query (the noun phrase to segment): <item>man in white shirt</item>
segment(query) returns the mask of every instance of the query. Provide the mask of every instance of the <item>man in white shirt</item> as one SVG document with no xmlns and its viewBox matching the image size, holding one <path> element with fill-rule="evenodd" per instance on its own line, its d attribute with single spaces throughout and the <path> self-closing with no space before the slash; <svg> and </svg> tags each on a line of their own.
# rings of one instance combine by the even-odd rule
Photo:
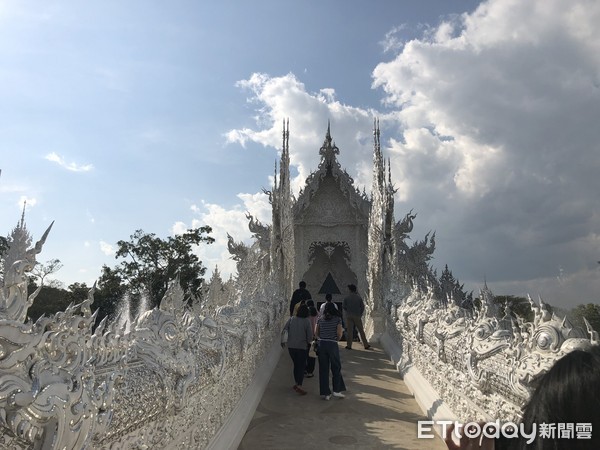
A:
<svg viewBox="0 0 600 450">
<path fill-rule="evenodd" d="M 322 316 L 324 312 L 325 307 L 327 303 L 333 303 L 333 304 L 337 310 L 338 308 L 336 304 L 332 302 L 332 294 L 328 293 L 325 295 L 326 302 L 321 305 L 319 309 L 319 315 Z"/>
</svg>

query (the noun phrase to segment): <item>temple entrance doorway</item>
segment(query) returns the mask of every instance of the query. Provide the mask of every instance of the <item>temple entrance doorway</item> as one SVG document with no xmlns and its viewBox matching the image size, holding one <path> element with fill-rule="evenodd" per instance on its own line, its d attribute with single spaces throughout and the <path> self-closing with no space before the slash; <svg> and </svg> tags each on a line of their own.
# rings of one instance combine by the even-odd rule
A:
<svg viewBox="0 0 600 450">
<path fill-rule="evenodd" d="M 350 248 L 347 242 L 342 241 L 334 242 L 319 242 L 311 243 L 309 250 L 309 267 L 302 278 L 306 281 L 309 286 L 318 286 L 318 292 L 311 292 L 317 306 L 325 301 L 325 296 L 328 292 L 332 294 L 334 302 L 340 303 L 346 294 L 348 284 L 357 284 L 357 276 L 350 267 L 351 259 Z"/>
</svg>

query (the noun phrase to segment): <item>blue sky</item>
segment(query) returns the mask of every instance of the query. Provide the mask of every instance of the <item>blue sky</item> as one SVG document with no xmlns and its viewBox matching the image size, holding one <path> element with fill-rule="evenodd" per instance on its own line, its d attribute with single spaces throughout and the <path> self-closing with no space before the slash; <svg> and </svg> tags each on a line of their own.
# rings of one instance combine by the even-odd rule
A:
<svg viewBox="0 0 600 450">
<path fill-rule="evenodd" d="M 268 204 L 260 188 L 268 187 L 279 147 L 283 117 L 290 119 L 290 146 L 296 190 L 318 163 L 318 153 L 329 119 L 334 139 L 341 150 L 340 160 L 359 186 L 370 186 L 372 117 L 381 118 L 383 150 L 390 159 L 397 192 L 396 219 L 412 208 L 418 213 L 413 239 L 422 239 L 429 229 L 437 232 L 436 268 L 448 264 L 456 277 L 477 293 L 485 278 L 496 294 L 534 295 L 561 306 L 598 301 L 600 241 L 598 162 L 600 101 L 600 5 L 593 1 L 389 1 L 134 2 L 0 1 L 0 229 L 6 236 L 19 220 L 23 199 L 27 199 L 26 221 L 35 240 L 54 219 L 54 227 L 39 261 L 58 258 L 65 264 L 55 277 L 68 284 L 77 281 L 91 283 L 99 276 L 102 264 L 115 265 L 114 245 L 140 228 L 164 237 L 192 226 L 212 225 L 217 244 L 199 253 L 210 269 L 216 264 L 227 273 L 235 267 L 224 246 L 226 231 L 239 240 L 250 238 L 243 213 L 250 211 L 264 221 L 270 220 Z"/>
</svg>

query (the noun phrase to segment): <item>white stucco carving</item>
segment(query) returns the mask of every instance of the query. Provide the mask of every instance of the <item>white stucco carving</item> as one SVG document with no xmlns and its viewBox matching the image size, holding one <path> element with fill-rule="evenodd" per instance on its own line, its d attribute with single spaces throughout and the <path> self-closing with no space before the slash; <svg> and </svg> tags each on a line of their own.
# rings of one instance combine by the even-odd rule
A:
<svg viewBox="0 0 600 450">
<path fill-rule="evenodd" d="M 514 420 L 531 392 L 531 382 L 567 352 L 599 343 L 597 333 L 589 328 L 586 334 L 550 313 L 543 301 L 530 301 L 534 319 L 529 323 L 492 303 L 492 293 L 485 287 L 480 294 L 481 308 L 471 311 L 436 296 L 430 262 L 435 246 L 435 232 L 409 246 L 407 242 L 416 215 L 410 211 L 396 224 L 393 209 L 394 188 L 381 151 L 378 121 L 374 130 L 374 172 L 371 199 L 354 187 L 352 179 L 335 159 L 340 150 L 334 144 L 328 127 L 318 170 L 310 175 L 297 201 L 291 195 L 289 181 L 289 123 L 284 123 L 282 156 L 269 197 L 273 209 L 272 224 L 266 227 L 248 214 L 249 227 L 255 238 L 251 246 L 229 238 L 229 250 L 237 265 L 237 275 L 224 282 L 216 270 L 201 301 L 188 306 L 178 281 L 174 279 L 158 308 L 139 314 L 130 328 L 104 320 L 94 328 L 94 288 L 83 302 L 51 317 L 43 317 L 32 324 L 26 313 L 36 294 L 27 297 L 27 272 L 32 269 L 51 228 L 32 248 L 22 219 L 5 265 L 0 299 L 0 447 L 20 449 L 196 449 L 208 447 L 233 412 L 279 334 L 294 284 L 308 274 L 316 290 L 329 273 L 343 291 L 346 281 L 356 282 L 367 303 L 367 324 L 372 334 L 379 334 L 392 341 L 399 369 L 419 385 L 428 384 L 426 395 L 431 406 L 439 401 L 460 420 L 489 419 Z"/>
<path fill-rule="evenodd" d="M 226 420 L 252 379 L 268 348 L 278 339 L 285 302 L 276 274 L 270 271 L 269 251 L 259 239 L 249 248 L 235 247 L 238 264 L 238 277 L 226 283 L 226 292 L 235 293 L 225 305 L 215 305 L 210 316 L 201 314 L 198 309 L 188 307 L 178 280 L 173 280 L 159 307 L 138 315 L 128 332 L 116 322 L 103 321 L 93 330 L 96 317 L 92 312 L 93 288 L 85 301 L 51 317 L 42 317 L 35 324 L 25 318 L 32 299 L 27 297 L 27 271 L 31 270 L 48 234 L 49 229 L 37 244 L 6 268 L 0 301 L 0 448 L 82 449 L 87 448 L 117 449 L 154 448 L 205 448 Z"/>
</svg>

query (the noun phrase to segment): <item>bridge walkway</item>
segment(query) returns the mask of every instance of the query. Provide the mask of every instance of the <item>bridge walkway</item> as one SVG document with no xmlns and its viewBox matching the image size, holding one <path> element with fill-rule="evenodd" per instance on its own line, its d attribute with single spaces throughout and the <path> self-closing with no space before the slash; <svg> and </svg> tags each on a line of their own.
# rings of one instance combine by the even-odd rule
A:
<svg viewBox="0 0 600 450">
<path fill-rule="evenodd" d="M 413 397 L 383 350 L 375 344 L 370 350 L 364 350 L 361 344 L 355 343 L 352 350 L 345 350 L 345 342 L 339 342 L 342 362 L 342 371 L 347 389 L 344 400 L 332 397 L 328 402 L 319 397 L 317 366 L 314 377 L 304 380 L 303 387 L 309 394 L 302 397 L 292 390 L 293 380 L 291 359 L 286 350 L 282 351 L 280 359 L 238 450 L 276 450 L 299 449 L 303 450 L 322 449 L 407 449 L 442 450 L 447 448 L 438 436 L 432 439 L 417 439 L 417 420 L 426 420 Z"/>
</svg>

